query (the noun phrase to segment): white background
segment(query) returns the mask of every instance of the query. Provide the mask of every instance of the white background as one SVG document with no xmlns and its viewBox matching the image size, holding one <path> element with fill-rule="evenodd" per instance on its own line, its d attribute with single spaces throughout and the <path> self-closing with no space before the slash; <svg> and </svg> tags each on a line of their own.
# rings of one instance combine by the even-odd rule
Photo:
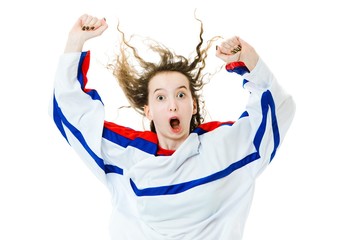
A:
<svg viewBox="0 0 360 240">
<path fill-rule="evenodd" d="M 256 193 L 245 231 L 245 240 L 273 239 L 283 240 L 324 239 L 360 240 L 360 201 L 359 186 L 360 182 L 359 129 L 359 67 L 360 43 L 359 30 L 360 16 L 356 1 L 311 0 L 293 1 L 280 0 L 212 1 L 121 0 L 25 1 L 2 1 L 0 7 L 1 29 L 0 58 L 1 62 L 0 127 L 1 140 L 0 191 L 0 239 L 108 239 L 108 227 L 111 210 L 110 197 L 105 187 L 93 176 L 60 135 L 47 112 L 52 93 L 52 86 L 58 58 L 63 50 L 68 32 L 77 18 L 84 13 L 107 18 L 110 27 L 102 37 L 89 41 L 85 48 L 92 51 L 92 67 L 89 73 L 89 78 L 99 91 L 106 105 L 110 120 L 117 120 L 116 107 L 126 104 L 111 74 L 101 64 L 106 63 L 108 55 L 114 51 L 117 41 L 116 23 L 119 19 L 122 28 L 128 35 L 135 34 L 152 37 L 186 56 L 193 50 L 198 40 L 199 24 L 193 19 L 193 12 L 197 7 L 197 16 L 203 20 L 206 39 L 217 34 L 226 38 L 237 34 L 253 45 L 277 77 L 279 81 L 295 98 L 297 105 L 296 117 L 275 160 L 258 180 Z M 240 79 L 223 71 L 214 77 L 204 91 L 207 108 L 212 120 L 232 120 L 242 112 L 244 92 L 241 88 Z M 124 124 L 140 124 L 141 118 L 124 117 Z M 209 58 L 209 66 L 220 63 L 212 54 Z"/>
</svg>

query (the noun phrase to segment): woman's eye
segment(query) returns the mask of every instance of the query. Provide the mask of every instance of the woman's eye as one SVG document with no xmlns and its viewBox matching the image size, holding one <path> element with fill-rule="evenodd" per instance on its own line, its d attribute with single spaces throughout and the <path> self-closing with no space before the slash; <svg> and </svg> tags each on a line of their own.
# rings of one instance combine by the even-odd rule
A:
<svg viewBox="0 0 360 240">
<path fill-rule="evenodd" d="M 181 92 L 179 93 L 178 94 L 179 99 L 180 98 L 184 98 L 185 97 L 185 93 Z"/>
<path fill-rule="evenodd" d="M 166 98 L 165 97 L 161 95 L 159 95 L 158 97 L 157 95 L 157 100 L 162 101 Z"/>
</svg>

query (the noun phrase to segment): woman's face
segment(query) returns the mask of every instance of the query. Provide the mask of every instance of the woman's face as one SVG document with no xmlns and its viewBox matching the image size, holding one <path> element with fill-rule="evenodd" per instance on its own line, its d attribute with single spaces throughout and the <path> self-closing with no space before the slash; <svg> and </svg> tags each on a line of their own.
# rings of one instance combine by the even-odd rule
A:
<svg viewBox="0 0 360 240">
<path fill-rule="evenodd" d="M 144 108 L 146 117 L 151 121 L 153 121 L 155 126 L 159 141 L 160 146 L 163 148 L 174 150 L 189 136 L 191 117 L 197 112 L 197 107 L 190 90 L 189 86 L 189 82 L 185 75 L 179 72 L 171 71 L 163 72 L 158 73 L 150 80 L 148 88 L 149 93 L 148 96 L 148 104 Z"/>
</svg>

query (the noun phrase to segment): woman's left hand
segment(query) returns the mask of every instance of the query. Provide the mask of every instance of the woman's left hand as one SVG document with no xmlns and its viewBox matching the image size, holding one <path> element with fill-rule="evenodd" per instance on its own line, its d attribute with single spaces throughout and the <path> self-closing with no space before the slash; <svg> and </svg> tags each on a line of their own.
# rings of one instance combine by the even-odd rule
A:
<svg viewBox="0 0 360 240">
<path fill-rule="evenodd" d="M 259 58 L 258 54 L 256 52 L 253 47 L 243 40 L 237 36 L 233 37 L 228 39 L 224 41 L 219 45 L 221 46 L 217 46 L 216 52 L 216 56 L 223 60 L 223 61 L 227 63 L 236 62 L 240 62 L 238 61 L 244 62 L 247 67 L 251 72 L 255 67 Z"/>
</svg>

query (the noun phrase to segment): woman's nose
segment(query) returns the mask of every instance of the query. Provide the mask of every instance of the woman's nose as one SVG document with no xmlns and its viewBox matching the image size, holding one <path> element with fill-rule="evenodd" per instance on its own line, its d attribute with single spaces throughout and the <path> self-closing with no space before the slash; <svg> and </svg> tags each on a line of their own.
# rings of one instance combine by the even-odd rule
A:
<svg viewBox="0 0 360 240">
<path fill-rule="evenodd" d="M 169 109 L 172 113 L 173 112 L 177 111 L 177 105 L 175 100 L 172 100 L 170 103 Z"/>
</svg>

